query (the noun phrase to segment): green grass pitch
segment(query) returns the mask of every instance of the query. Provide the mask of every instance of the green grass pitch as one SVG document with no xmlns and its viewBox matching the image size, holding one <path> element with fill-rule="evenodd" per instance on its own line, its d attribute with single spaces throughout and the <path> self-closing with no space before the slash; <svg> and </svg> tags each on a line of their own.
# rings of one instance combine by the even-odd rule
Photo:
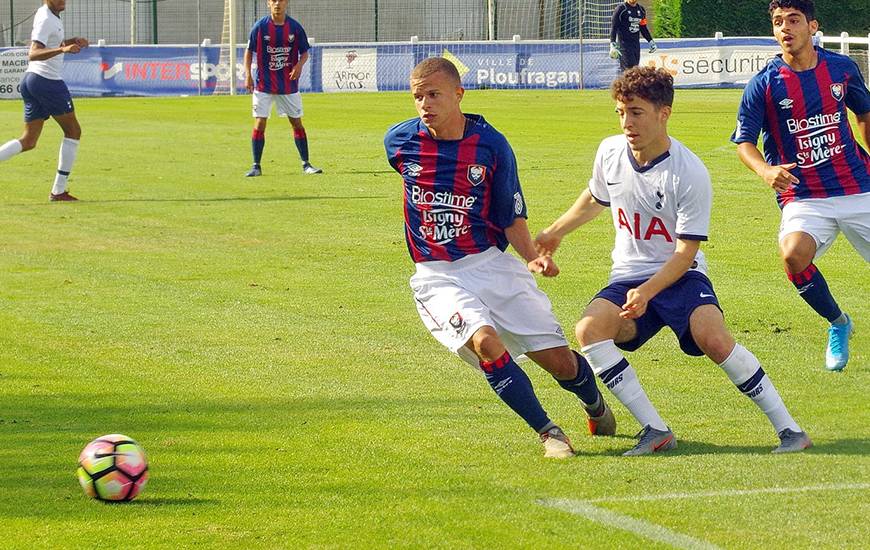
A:
<svg viewBox="0 0 870 550">
<path fill-rule="evenodd" d="M 770 191 L 741 165 L 730 142 L 740 91 L 678 91 L 670 132 L 700 155 L 712 174 L 715 192 L 711 239 L 704 247 L 729 326 L 738 340 L 756 354 L 816 447 L 800 455 L 772 456 L 776 438 L 764 417 L 710 361 L 681 355 L 668 331 L 630 357 L 649 395 L 679 437 L 679 449 L 662 457 L 622 458 L 638 428 L 625 410 L 617 405 L 618 436 L 590 438 L 578 402 L 531 363 L 526 368 L 547 411 L 572 436 L 580 456 L 568 461 L 546 461 L 536 436 L 498 400 L 480 376 L 440 347 L 425 331 L 414 309 L 407 281 L 413 269 L 403 239 L 400 179 L 385 162 L 381 138 L 389 125 L 415 115 L 408 93 L 304 96 L 313 163 L 325 169 L 321 177 L 302 176 L 288 122 L 273 117 L 267 131 L 263 178 L 250 179 L 250 98 L 84 99 L 75 102 L 84 133 L 70 188 L 80 204 L 48 203 L 61 132 L 49 121 L 37 149 L 0 165 L 0 546 L 13 548 L 158 547 L 274 548 L 278 547 L 609 548 L 639 547 L 860 548 L 870 540 L 870 364 L 870 268 L 842 237 L 819 263 L 843 308 L 857 320 L 850 366 L 840 375 L 823 371 L 826 328 L 788 284 L 775 251 L 779 213 Z M 585 187 L 598 141 L 619 129 L 607 92 L 468 92 L 464 110 L 482 113 L 511 140 L 517 155 L 533 233 L 550 223 Z M 152 479 L 137 502 L 108 506 L 85 498 L 74 477 L 77 454 L 94 437 L 116 431 L 138 439 L 149 455 Z M 540 282 L 569 334 L 585 303 L 606 282 L 613 234 L 605 215 L 568 238 L 557 256 L 563 274 Z M 21 135 L 21 102 L 0 102 L 0 142 Z"/>
</svg>

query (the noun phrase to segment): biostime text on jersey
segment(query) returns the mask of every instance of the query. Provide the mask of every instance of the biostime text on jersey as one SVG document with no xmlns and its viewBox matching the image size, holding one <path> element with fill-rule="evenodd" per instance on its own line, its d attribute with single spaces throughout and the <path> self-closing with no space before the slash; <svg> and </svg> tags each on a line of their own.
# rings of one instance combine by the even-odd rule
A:
<svg viewBox="0 0 870 550">
<path fill-rule="evenodd" d="M 810 168 L 827 162 L 844 152 L 845 145 L 839 142 L 839 125 L 842 119 L 842 114 L 838 112 L 828 114 L 822 113 L 803 119 L 787 119 L 787 126 L 789 133 L 795 135 L 797 147 L 796 161 L 800 168 Z"/>
<path fill-rule="evenodd" d="M 420 207 L 422 225 L 419 228 L 419 233 L 422 238 L 440 244 L 444 244 L 469 233 L 471 227 L 467 222 L 467 214 L 473 207 L 477 199 L 476 197 L 456 194 L 448 191 L 433 192 L 414 185 L 411 188 L 411 201 Z"/>
</svg>

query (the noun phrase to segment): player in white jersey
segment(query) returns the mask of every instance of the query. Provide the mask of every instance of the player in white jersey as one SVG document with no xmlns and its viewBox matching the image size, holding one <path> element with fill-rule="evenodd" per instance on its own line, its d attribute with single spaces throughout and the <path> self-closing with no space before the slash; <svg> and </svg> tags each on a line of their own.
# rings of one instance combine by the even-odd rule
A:
<svg viewBox="0 0 870 550">
<path fill-rule="evenodd" d="M 86 39 L 78 37 L 65 39 L 63 24 L 58 15 L 65 9 L 66 0 L 44 0 L 44 5 L 37 10 L 34 19 L 29 56 L 30 62 L 20 85 L 20 90 L 25 103 L 25 127 L 21 138 L 7 142 L 0 147 L 0 161 L 6 160 L 19 153 L 35 148 L 46 120 L 51 117 L 57 121 L 64 133 L 59 155 L 58 169 L 50 196 L 50 201 L 76 201 L 75 197 L 69 194 L 66 188 L 69 175 L 75 160 L 81 134 L 81 128 L 76 118 L 70 93 L 62 78 L 64 53 L 78 53 L 89 45 Z"/>
<path fill-rule="evenodd" d="M 635 351 L 666 325 L 678 336 L 681 349 L 690 356 L 706 355 L 723 369 L 730 380 L 766 414 L 781 440 L 776 453 L 801 451 L 812 443 L 791 416 L 754 354 L 735 342 L 726 325 L 711 283 L 699 242 L 707 240 L 712 200 L 712 188 L 708 172 L 696 155 L 666 132 L 674 95 L 672 76 L 662 69 L 636 67 L 628 70 L 611 85 L 623 134 L 605 139 L 598 150 L 590 183 L 571 208 L 535 239 L 541 254 L 554 254 L 564 236 L 610 207 L 616 236 L 610 282 L 588 305 L 575 329 L 583 355 L 611 392 L 623 403 L 642 426 L 637 446 L 625 453 L 628 457 L 676 448 L 676 438 L 645 394 L 635 372 L 620 350 Z"/>
</svg>

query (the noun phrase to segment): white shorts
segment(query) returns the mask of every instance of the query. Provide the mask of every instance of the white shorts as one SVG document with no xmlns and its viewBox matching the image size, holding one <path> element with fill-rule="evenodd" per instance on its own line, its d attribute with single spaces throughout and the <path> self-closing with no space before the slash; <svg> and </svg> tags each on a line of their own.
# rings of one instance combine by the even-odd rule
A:
<svg viewBox="0 0 870 550">
<path fill-rule="evenodd" d="M 271 113 L 273 101 L 275 102 L 279 116 L 286 116 L 294 118 L 301 118 L 303 115 L 301 93 L 296 93 L 283 95 L 277 94 L 271 94 L 255 90 L 252 95 L 253 99 L 253 117 L 258 118 L 269 118 Z"/>
<path fill-rule="evenodd" d="M 790 202 L 783 209 L 779 237 L 780 242 L 789 234 L 795 232 L 803 232 L 808 234 L 815 240 L 817 248 L 815 258 L 819 258 L 831 246 L 840 230 L 852 245 L 866 261 L 870 263 L 870 192 L 861 194 L 815 199 L 803 199 Z"/>
<path fill-rule="evenodd" d="M 550 300 L 537 286 L 535 279 L 524 264 L 512 255 L 493 247 L 484 252 L 466 257 L 454 262 L 425 262 L 417 264 L 417 270 L 410 281 L 418 311 L 425 326 L 438 341 L 473 366 L 478 367 L 479 362 L 475 354 L 465 346 L 475 332 L 483 326 L 493 326 L 514 359 L 529 351 L 537 351 L 568 345 L 564 334 L 552 311 Z"/>
</svg>

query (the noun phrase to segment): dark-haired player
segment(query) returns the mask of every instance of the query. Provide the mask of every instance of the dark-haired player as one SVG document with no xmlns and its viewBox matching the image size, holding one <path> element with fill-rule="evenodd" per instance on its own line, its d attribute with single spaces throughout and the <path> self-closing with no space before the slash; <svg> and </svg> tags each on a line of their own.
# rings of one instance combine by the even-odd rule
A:
<svg viewBox="0 0 870 550">
<path fill-rule="evenodd" d="M 611 392 L 623 403 L 642 426 L 637 445 L 624 455 L 643 455 L 675 448 L 677 439 L 647 397 L 632 367 L 619 349 L 634 352 L 666 325 L 673 330 L 684 353 L 694 356 L 706 355 L 724 370 L 729 379 L 766 414 L 781 440 L 774 453 L 795 452 L 811 446 L 810 440 L 793 419 L 755 355 L 734 340 L 724 324 L 724 318 L 711 282 L 706 275 L 706 263 L 699 244 L 708 237 L 712 199 L 711 177 L 698 157 L 666 132 L 674 95 L 672 76 L 662 69 L 635 67 L 624 72 L 611 86 L 623 134 L 604 139 L 598 150 L 589 184 L 571 208 L 535 239 L 540 254 L 554 254 L 564 236 L 610 207 L 616 237 L 609 283 L 591 300 L 576 327 L 576 336 L 582 347 L 580 351 Z"/>
<path fill-rule="evenodd" d="M 287 0 L 266 0 L 271 13 L 255 23 L 250 34 L 249 43 L 244 55 L 245 81 L 246 89 L 252 93 L 254 124 L 252 136 L 253 167 L 245 176 L 254 177 L 262 175 L 261 159 L 265 144 L 265 131 L 274 101 L 279 116 L 287 116 L 293 129 L 294 141 L 302 162 L 302 171 L 306 174 L 319 174 L 323 171 L 310 164 L 307 134 L 302 122 L 303 110 L 298 84 L 304 64 L 308 61 L 310 47 L 305 31 L 299 22 L 286 15 Z M 257 68 L 255 82 L 251 69 L 255 55 Z"/>
<path fill-rule="evenodd" d="M 549 417 L 535 395 L 530 380 L 514 359 L 523 353 L 549 372 L 564 389 L 578 395 L 589 417 L 589 430 L 594 434 L 613 435 L 616 421 L 596 386 L 594 375 L 582 357 L 570 350 L 547 297 L 538 288 L 530 271 L 553 277 L 559 270 L 551 258 L 537 255 L 526 222 L 526 207 L 518 177 L 515 157 L 507 140 L 480 115 L 464 114 L 459 106 L 465 92 L 455 65 L 443 58 L 426 58 L 411 73 L 411 89 L 419 117 L 395 125 L 386 133 L 385 146 L 389 163 L 404 179 L 405 238 L 417 270 L 410 281 L 419 315 L 432 335 L 443 345 L 483 371 L 489 384 L 504 402 L 540 435 L 547 457 L 566 458 L 575 455 L 569 439 Z M 524 261 L 504 251 L 509 243 Z"/>
<path fill-rule="evenodd" d="M 839 371 L 846 367 L 849 357 L 849 339 L 853 331 L 853 321 L 837 304 L 824 277 L 814 263 L 832 244 L 841 231 L 866 262 L 870 262 L 870 157 L 853 135 L 847 111 L 855 113 L 858 130 L 865 144 L 870 144 L 870 95 L 857 65 L 848 57 L 814 46 L 811 38 L 818 29 L 812 0 L 774 0 L 769 7 L 774 35 L 783 51 L 747 84 L 738 112 L 736 129 L 730 140 L 736 143 L 740 160 L 774 190 L 782 212 L 779 236 L 779 246 L 788 278 L 811 308 L 830 323 L 825 365 L 828 370 Z M 758 133 L 762 136 L 764 156 L 757 147 Z"/>
</svg>

